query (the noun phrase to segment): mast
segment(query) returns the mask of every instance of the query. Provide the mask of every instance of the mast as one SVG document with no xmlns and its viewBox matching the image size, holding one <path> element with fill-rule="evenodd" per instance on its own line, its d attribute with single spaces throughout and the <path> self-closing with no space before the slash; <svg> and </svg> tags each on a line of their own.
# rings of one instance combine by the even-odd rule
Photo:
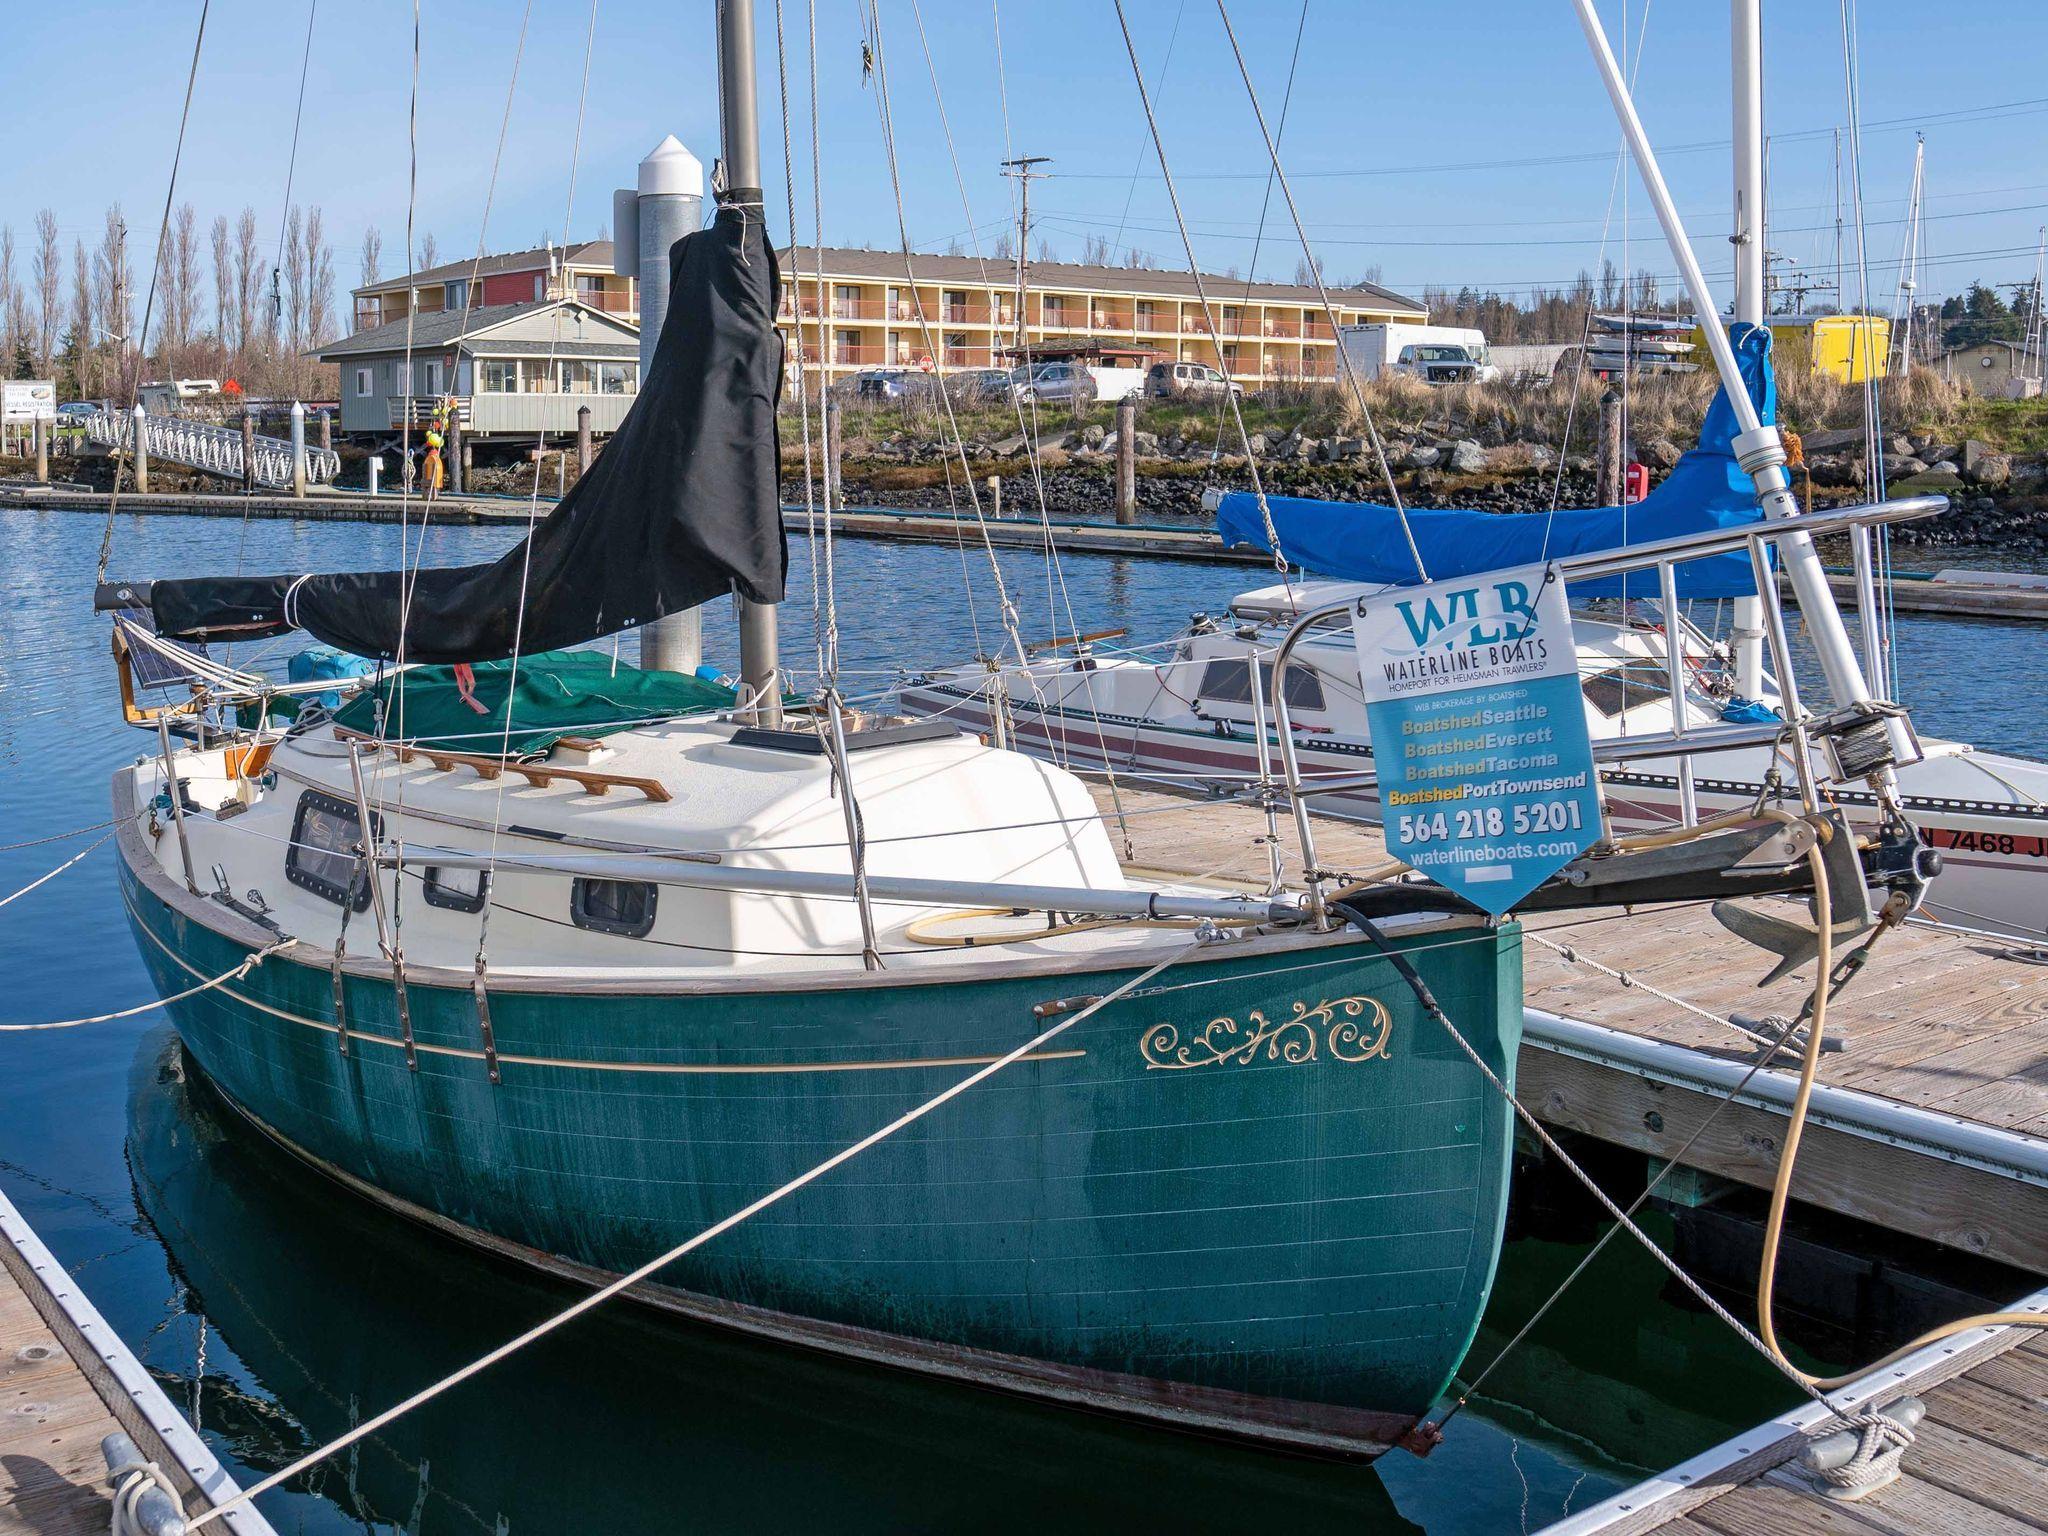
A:
<svg viewBox="0 0 2048 1536">
<path fill-rule="evenodd" d="M 1727 332 L 1717 323 L 1717 309 L 1592 0 L 1574 0 L 1575 8 L 1639 172 L 1702 324 L 1706 341 L 1740 430 L 1733 443 L 1737 460 L 1754 481 L 1759 506 L 1769 522 L 1796 522 L 1800 509 L 1790 487 L 1786 453 L 1778 426 L 1763 423 L 1746 387 Z M 1867 707 L 1875 703 L 1810 536 L 1797 529 L 1775 540 L 1830 693 L 1838 708 Z M 1761 145 L 1757 31 L 1759 0 L 1733 0 L 1736 59 L 1748 63 L 1747 88 L 1738 92 L 1736 134 L 1739 162 L 1756 170 L 1756 179 L 1739 179 L 1739 191 L 1752 194 L 1761 184 Z M 1737 269 L 1745 281 L 1738 293 L 1737 319 L 1761 320 L 1761 238 L 1737 246 Z M 1885 725 L 1896 756 L 1904 759 L 1909 749 L 1903 729 L 1893 719 Z M 1751 195 L 1740 200 L 1760 216 L 1761 208 Z"/>
<path fill-rule="evenodd" d="M 1898 353 L 1897 371 L 1903 373 L 1911 367 L 1913 353 L 1912 336 L 1915 315 L 1924 179 L 1924 136 L 1917 136 L 1898 286 L 1892 312 L 1892 334 Z"/>
<path fill-rule="evenodd" d="M 764 217 L 755 75 L 755 32 L 752 0 L 717 0 L 718 55 L 723 173 L 720 201 L 754 206 L 756 217 Z M 746 694 L 754 700 L 747 713 L 755 723 L 772 727 L 781 725 L 781 692 L 778 681 L 778 631 L 775 605 L 756 603 L 736 595 L 740 650 L 740 674 Z"/>
<path fill-rule="evenodd" d="M 1733 207 L 1734 291 L 1731 315 L 1735 321 L 1761 325 L 1765 317 L 1766 230 L 1764 226 L 1760 0 L 1731 0 L 1731 72 L 1733 115 Z M 1761 698 L 1763 687 L 1764 610 L 1761 596 L 1734 599 L 1731 636 L 1738 692 L 1747 699 Z M 1695 305 L 1704 326 L 1711 331 L 1716 310 Z"/>
</svg>

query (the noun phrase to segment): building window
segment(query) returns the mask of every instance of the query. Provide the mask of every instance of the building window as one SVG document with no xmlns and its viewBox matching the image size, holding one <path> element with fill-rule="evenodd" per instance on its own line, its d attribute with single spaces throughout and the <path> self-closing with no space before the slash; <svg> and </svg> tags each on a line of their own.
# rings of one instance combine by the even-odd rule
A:
<svg viewBox="0 0 2048 1536">
<path fill-rule="evenodd" d="M 586 394 L 597 392 L 595 367 L 592 363 L 577 361 L 566 361 L 560 364 L 563 392 Z"/>
<path fill-rule="evenodd" d="M 596 392 L 609 395 L 624 395 L 637 393 L 638 364 L 616 363 L 598 363 L 594 368 Z"/>
<path fill-rule="evenodd" d="M 491 874 L 483 870 L 456 870 L 430 865 L 423 870 L 422 885 L 424 898 L 429 906 L 473 914 L 482 911 L 488 894 Z"/>
<path fill-rule="evenodd" d="M 443 378 L 443 364 L 439 361 L 429 361 L 422 364 L 423 383 L 422 392 L 429 395 L 438 395 L 442 392 Z"/>
<path fill-rule="evenodd" d="M 860 318 L 860 290 L 857 285 L 835 284 L 832 311 L 835 318 Z"/>
<path fill-rule="evenodd" d="M 355 371 L 355 393 L 360 397 L 369 397 L 373 392 L 372 368 L 365 366 L 358 366 Z"/>
<path fill-rule="evenodd" d="M 364 843 L 360 818 L 355 805 L 315 789 L 303 792 L 296 808 L 286 863 L 287 882 L 360 913 L 369 905 L 371 894 L 367 879 L 362 878 Z M 372 837 L 382 836 L 379 820 L 372 811 Z"/>
<path fill-rule="evenodd" d="M 601 932 L 636 938 L 644 937 L 652 930 L 657 904 L 657 888 L 653 883 L 578 877 L 572 882 L 571 915 L 576 926 Z"/>
<path fill-rule="evenodd" d="M 519 389 L 519 365 L 516 361 L 506 360 L 485 359 L 482 364 L 483 372 L 483 393 L 516 393 Z"/>
<path fill-rule="evenodd" d="M 533 274 L 532 297 L 534 301 L 541 301 L 546 297 L 545 290 L 545 272 L 537 272 Z"/>
<path fill-rule="evenodd" d="M 1135 305 L 1137 330 L 1150 331 L 1157 329 L 1156 302 L 1149 300 L 1138 300 Z"/>
<path fill-rule="evenodd" d="M 463 310 L 467 305 L 468 289 L 469 285 L 467 279 L 452 280 L 445 285 L 447 307 L 452 310 Z"/>
</svg>

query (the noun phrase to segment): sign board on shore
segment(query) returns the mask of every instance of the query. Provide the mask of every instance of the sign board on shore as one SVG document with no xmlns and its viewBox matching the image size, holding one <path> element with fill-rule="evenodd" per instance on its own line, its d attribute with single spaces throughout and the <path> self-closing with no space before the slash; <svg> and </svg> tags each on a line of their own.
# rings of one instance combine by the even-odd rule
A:
<svg viewBox="0 0 2048 1536">
<path fill-rule="evenodd" d="M 54 422 L 56 418 L 56 385 L 52 380 L 0 380 L 0 424 L 27 424 L 38 420 Z"/>
<path fill-rule="evenodd" d="M 1413 868 L 1491 914 L 1500 915 L 1596 842 L 1601 832 L 1599 792 L 1563 581 L 1541 564 L 1390 592 L 1361 600 L 1354 614 L 1354 628 L 1388 850 Z"/>
</svg>

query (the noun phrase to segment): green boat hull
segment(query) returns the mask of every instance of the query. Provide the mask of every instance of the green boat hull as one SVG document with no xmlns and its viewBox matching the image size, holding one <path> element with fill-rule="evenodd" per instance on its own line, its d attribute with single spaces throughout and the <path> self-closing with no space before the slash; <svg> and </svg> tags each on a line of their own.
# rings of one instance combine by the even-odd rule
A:
<svg viewBox="0 0 2048 1536">
<path fill-rule="evenodd" d="M 1440 1392 L 1474 1336 L 1500 1251 L 1511 1143 L 1508 1108 L 1380 956 L 1362 942 L 1264 942 L 1205 950 L 1083 1021 L 1047 1047 L 664 1271 L 651 1299 L 758 1332 L 1018 1390 L 1302 1446 L 1366 1453 L 1398 1439 Z M 528 1260 L 580 1275 L 628 1271 L 857 1140 L 1045 1027 L 1036 1004 L 1112 990 L 1139 966 L 1080 972 L 989 966 L 939 982 L 883 972 L 799 989 L 489 991 L 490 1060 L 472 988 L 413 979 L 405 989 L 413 1062 L 390 972 L 351 961 L 340 1028 L 328 955 L 300 948 L 169 1008 L 191 1057 L 231 1102 L 292 1149 L 375 1199 Z M 1512 927 L 1443 929 L 1401 941 L 1449 1015 L 1502 1079 L 1511 1081 L 1521 1019 L 1520 932 Z M 166 997 L 233 968 L 266 937 L 225 909 L 190 896 L 134 851 L 122 860 L 124 895 L 142 954 Z"/>
</svg>

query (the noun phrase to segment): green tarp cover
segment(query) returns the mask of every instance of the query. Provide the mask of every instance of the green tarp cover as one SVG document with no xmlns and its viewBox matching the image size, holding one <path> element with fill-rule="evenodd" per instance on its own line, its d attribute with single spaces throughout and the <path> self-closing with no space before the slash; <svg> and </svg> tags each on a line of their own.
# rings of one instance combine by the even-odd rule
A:
<svg viewBox="0 0 2048 1536">
<path fill-rule="evenodd" d="M 481 715 L 462 700 L 451 666 L 424 666 L 391 676 L 343 706 L 334 717 L 340 726 L 370 734 L 378 731 L 378 700 L 384 705 L 384 737 L 438 749 L 498 754 L 505 738 L 507 693 L 514 693 L 509 749 L 516 758 L 543 754 L 564 736 L 601 736 L 651 720 L 730 707 L 735 701 L 734 690 L 695 676 L 616 665 L 609 654 L 592 651 L 558 651 L 529 655 L 518 661 L 516 685 L 510 660 L 476 664 L 474 695 L 489 711 Z"/>
</svg>

